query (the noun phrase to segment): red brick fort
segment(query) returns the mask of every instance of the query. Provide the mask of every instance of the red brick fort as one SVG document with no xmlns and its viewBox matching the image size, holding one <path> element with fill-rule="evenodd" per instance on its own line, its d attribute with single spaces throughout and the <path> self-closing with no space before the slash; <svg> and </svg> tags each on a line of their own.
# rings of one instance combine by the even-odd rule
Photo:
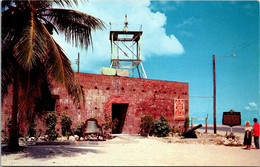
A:
<svg viewBox="0 0 260 167">
<path fill-rule="evenodd" d="M 73 120 L 72 128 L 75 128 L 78 123 L 92 117 L 97 118 L 100 124 L 104 118 L 105 113 L 113 119 L 118 117 L 119 123 L 117 133 L 133 134 L 137 134 L 140 130 L 139 126 L 141 121 L 141 117 L 145 115 L 152 115 L 157 119 L 159 119 L 162 113 L 169 122 L 171 126 L 182 128 L 184 127 L 185 118 L 188 116 L 189 110 L 189 94 L 188 83 L 177 82 L 157 80 L 145 79 L 126 77 L 102 75 L 98 74 L 76 73 L 78 79 L 84 91 L 85 97 L 85 107 L 75 107 L 75 106 L 64 88 L 58 87 L 55 86 L 52 91 L 52 95 L 55 106 L 53 109 L 59 116 L 63 112 L 72 116 Z M 7 120 L 6 118 L 11 116 L 12 104 L 12 96 L 10 92 L 9 95 L 5 97 L 1 110 L 1 122 L 2 130 L 7 130 Z M 43 129 L 45 132 L 44 120 L 38 120 L 37 125 L 38 125 L 37 129 Z M 20 126 L 20 133 L 25 134 L 26 128 L 26 124 Z M 59 124 L 56 128 L 60 128 Z"/>
</svg>

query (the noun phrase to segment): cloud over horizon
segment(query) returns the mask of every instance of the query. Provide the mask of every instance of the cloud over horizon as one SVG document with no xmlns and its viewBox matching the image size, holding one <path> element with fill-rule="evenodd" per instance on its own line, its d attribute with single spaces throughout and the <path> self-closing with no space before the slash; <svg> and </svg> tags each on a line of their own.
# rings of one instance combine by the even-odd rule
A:
<svg viewBox="0 0 260 167">
<path fill-rule="evenodd" d="M 244 108 L 249 111 L 254 111 L 258 109 L 258 107 L 256 103 L 254 102 L 249 102 L 249 104 Z"/>
<path fill-rule="evenodd" d="M 158 12 L 152 12 L 150 8 L 150 0 L 138 1 L 117 1 L 87 1 L 77 7 L 73 9 L 89 14 L 100 19 L 106 23 L 106 29 L 102 31 L 98 30 L 92 33 L 93 41 L 93 50 L 89 47 L 88 51 L 81 49 L 73 47 L 65 42 L 63 37 L 58 37 L 55 34 L 55 38 L 65 51 L 68 57 L 72 62 L 73 68 L 75 69 L 75 61 L 77 58 L 78 52 L 80 52 L 81 58 L 80 57 L 81 62 L 80 71 L 83 72 L 89 72 L 100 73 L 100 67 L 110 65 L 110 47 L 109 34 L 110 28 L 109 24 L 110 22 L 114 25 L 118 26 L 118 30 L 123 29 L 123 25 L 125 20 L 125 14 L 127 14 L 128 23 L 129 23 L 128 30 L 139 30 L 141 24 L 143 33 L 141 41 L 141 52 L 143 60 L 150 58 L 154 56 L 175 56 L 180 55 L 184 53 L 184 48 L 177 38 L 173 34 L 167 35 L 165 27 L 167 18 L 164 13 Z M 132 26 L 136 29 L 131 29 Z"/>
</svg>

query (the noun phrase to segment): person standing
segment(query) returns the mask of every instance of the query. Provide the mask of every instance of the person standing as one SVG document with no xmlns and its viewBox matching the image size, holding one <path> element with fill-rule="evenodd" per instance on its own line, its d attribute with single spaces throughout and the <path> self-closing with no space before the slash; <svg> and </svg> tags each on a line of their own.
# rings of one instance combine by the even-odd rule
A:
<svg viewBox="0 0 260 167">
<path fill-rule="evenodd" d="M 259 149 L 259 124 L 257 122 L 257 118 L 255 118 L 253 119 L 254 123 L 253 128 L 253 133 L 254 139 L 255 149 Z"/>
<path fill-rule="evenodd" d="M 246 121 L 245 135 L 244 138 L 244 145 L 246 145 L 246 148 L 244 149 L 249 149 L 250 150 L 251 149 L 252 135 L 251 130 L 252 132 L 252 127 L 250 126 L 250 122 L 248 121 Z"/>
</svg>

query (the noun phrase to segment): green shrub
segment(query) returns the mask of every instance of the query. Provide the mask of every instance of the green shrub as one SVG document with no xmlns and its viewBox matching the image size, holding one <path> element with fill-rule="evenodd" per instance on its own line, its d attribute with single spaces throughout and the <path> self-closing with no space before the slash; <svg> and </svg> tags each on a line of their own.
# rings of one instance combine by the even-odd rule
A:
<svg viewBox="0 0 260 167">
<path fill-rule="evenodd" d="M 188 115 L 185 120 L 185 125 L 184 126 L 186 132 L 189 128 L 189 124 L 190 120 Z"/>
<path fill-rule="evenodd" d="M 109 139 L 112 138 L 111 134 L 113 130 L 115 130 L 118 123 L 118 119 L 116 119 L 112 120 L 111 117 L 107 116 L 107 114 L 105 114 L 103 122 L 101 125 L 104 132 L 103 131 L 105 138 Z"/>
<path fill-rule="evenodd" d="M 62 113 L 61 118 L 62 133 L 63 136 L 70 136 L 72 133 L 71 127 L 72 123 L 72 121 L 71 117 L 67 115 L 64 113 Z"/>
<path fill-rule="evenodd" d="M 78 123 L 77 124 L 77 128 L 75 128 L 74 133 L 75 134 L 79 136 L 79 138 L 84 136 L 83 135 L 83 134 L 86 128 L 85 122 L 83 121 Z"/>
<path fill-rule="evenodd" d="M 163 115 L 161 115 L 160 120 L 154 119 L 154 127 L 153 132 L 156 136 L 161 137 L 166 137 L 166 136 L 170 131 L 170 124 L 169 126 L 168 122 Z"/>
<path fill-rule="evenodd" d="M 27 136 L 32 137 L 36 137 L 36 125 L 34 119 L 30 122 L 30 123 L 28 127 L 27 128 Z"/>
<path fill-rule="evenodd" d="M 142 136 L 145 136 L 152 135 L 152 133 L 154 126 L 154 119 L 152 115 L 146 115 L 143 117 L 141 117 L 140 132 L 138 133 Z"/>
<path fill-rule="evenodd" d="M 48 139 L 49 141 L 53 141 L 57 139 L 58 135 L 57 131 L 56 131 L 55 127 L 57 123 L 57 117 L 56 113 L 47 113 L 47 115 L 45 119 L 46 127 L 46 135 L 48 135 Z"/>
</svg>

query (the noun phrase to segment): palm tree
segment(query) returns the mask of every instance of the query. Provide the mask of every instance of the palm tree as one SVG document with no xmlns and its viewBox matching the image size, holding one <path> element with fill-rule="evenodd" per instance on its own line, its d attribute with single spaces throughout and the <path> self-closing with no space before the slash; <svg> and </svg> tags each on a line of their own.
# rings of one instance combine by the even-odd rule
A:
<svg viewBox="0 0 260 167">
<path fill-rule="evenodd" d="M 62 49 L 55 41 L 52 36 L 53 30 L 58 33 L 62 32 L 65 36 L 66 41 L 71 43 L 76 46 L 80 46 L 86 48 L 92 43 L 91 31 L 104 28 L 104 25 L 102 21 L 94 17 L 78 11 L 60 8 L 58 9 L 52 8 L 53 3 L 63 7 L 66 5 L 70 6 L 77 4 L 77 0 L 54 0 L 50 1 L 26 0 L 2 0 L 2 63 L 1 70 L 2 74 L 1 79 L 2 102 L 9 89 L 12 84 L 13 99 L 12 110 L 12 126 L 10 130 L 10 136 L 8 145 L 11 150 L 16 150 L 19 148 L 18 139 L 18 120 L 22 122 L 22 118 L 29 120 L 37 113 L 41 113 L 45 109 L 38 106 L 45 104 L 50 95 L 50 83 L 55 83 L 65 87 L 76 105 L 84 105 L 84 95 L 81 87 L 77 80 L 69 60 L 66 56 Z"/>
</svg>

